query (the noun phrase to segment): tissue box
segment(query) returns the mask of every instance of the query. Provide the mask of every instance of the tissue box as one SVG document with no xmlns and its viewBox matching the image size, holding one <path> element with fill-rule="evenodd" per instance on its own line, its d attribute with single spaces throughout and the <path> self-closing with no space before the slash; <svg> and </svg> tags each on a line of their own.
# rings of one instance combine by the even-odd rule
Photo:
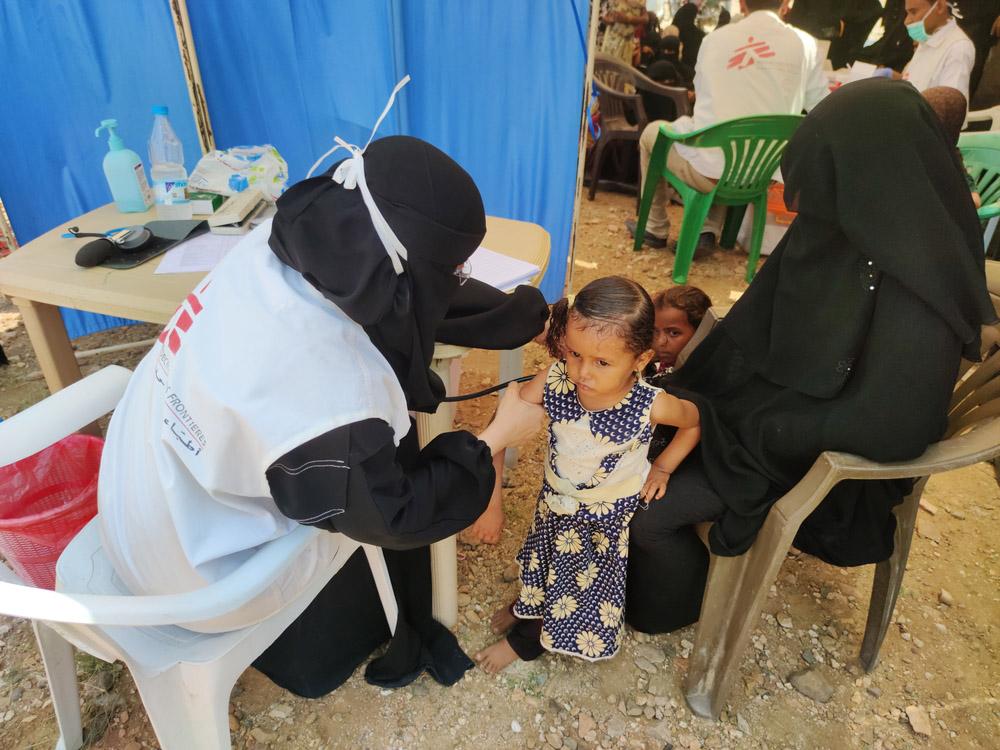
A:
<svg viewBox="0 0 1000 750">
<path fill-rule="evenodd" d="M 220 207 L 225 200 L 225 196 L 220 194 L 206 191 L 189 191 L 188 198 L 191 204 L 193 214 L 204 215 L 211 215 Z"/>
</svg>

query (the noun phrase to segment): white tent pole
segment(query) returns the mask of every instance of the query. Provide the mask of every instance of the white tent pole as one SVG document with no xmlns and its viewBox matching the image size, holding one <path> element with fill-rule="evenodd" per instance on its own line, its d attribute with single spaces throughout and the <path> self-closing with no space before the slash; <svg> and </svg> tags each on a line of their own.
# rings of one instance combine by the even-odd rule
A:
<svg viewBox="0 0 1000 750">
<path fill-rule="evenodd" d="M 582 185 L 587 137 L 590 94 L 593 80 L 594 60 L 600 8 L 600 0 L 591 0 L 590 4 L 587 55 L 579 140 L 577 172 L 569 252 L 567 258 L 567 279 L 564 290 L 568 293 L 573 293 L 575 247 L 582 194 Z"/>
<path fill-rule="evenodd" d="M 214 135 L 211 124 L 188 14 L 185 0 L 170 0 L 169 6 L 174 23 L 179 52 L 202 154 L 215 149 Z"/>
</svg>

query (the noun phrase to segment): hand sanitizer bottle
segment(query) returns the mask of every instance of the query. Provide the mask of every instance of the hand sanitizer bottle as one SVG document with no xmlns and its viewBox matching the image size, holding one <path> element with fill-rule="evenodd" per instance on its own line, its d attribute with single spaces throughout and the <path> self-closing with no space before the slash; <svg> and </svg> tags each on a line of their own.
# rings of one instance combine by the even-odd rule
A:
<svg viewBox="0 0 1000 750">
<path fill-rule="evenodd" d="M 158 219 L 192 219 L 192 208 L 186 194 L 187 182 L 187 174 L 184 164 L 183 146 L 172 129 L 168 119 L 168 107 L 160 105 L 153 107 L 154 123 L 148 145 L 157 215 Z"/>
<path fill-rule="evenodd" d="M 148 184 L 141 158 L 133 151 L 126 148 L 122 139 L 117 133 L 118 122 L 114 118 L 101 121 L 101 126 L 94 133 L 99 138 L 102 130 L 107 130 L 109 138 L 108 143 L 109 150 L 103 161 L 103 169 L 118 211 L 125 213 L 130 212 L 143 212 L 149 209 L 153 202 L 152 194 Z"/>
</svg>

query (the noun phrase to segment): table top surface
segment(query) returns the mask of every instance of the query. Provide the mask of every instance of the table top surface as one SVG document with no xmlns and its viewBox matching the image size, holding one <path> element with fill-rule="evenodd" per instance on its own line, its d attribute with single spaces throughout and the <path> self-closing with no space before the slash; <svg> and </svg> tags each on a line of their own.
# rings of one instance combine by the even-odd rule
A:
<svg viewBox="0 0 1000 750">
<path fill-rule="evenodd" d="M 99 267 L 86 269 L 75 266 L 74 257 L 79 248 L 90 239 L 61 238 L 67 227 L 77 225 L 81 232 L 102 232 L 112 228 L 144 223 L 155 218 L 155 212 L 122 214 L 109 204 L 74 219 L 63 223 L 0 260 L 0 292 L 10 297 L 156 323 L 167 323 L 179 304 L 205 274 L 195 273 L 155 275 L 155 271 L 163 255 L 132 269 L 122 270 Z M 542 269 L 532 283 L 537 285 L 548 264 L 550 241 L 548 233 L 537 224 L 487 216 L 487 233 L 482 245 L 498 252 L 533 263 Z"/>
</svg>

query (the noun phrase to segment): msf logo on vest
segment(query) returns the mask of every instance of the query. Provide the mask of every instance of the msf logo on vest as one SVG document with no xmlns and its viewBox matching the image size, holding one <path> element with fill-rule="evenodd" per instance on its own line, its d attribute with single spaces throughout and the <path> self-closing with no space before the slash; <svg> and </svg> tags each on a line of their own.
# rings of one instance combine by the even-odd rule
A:
<svg viewBox="0 0 1000 750">
<path fill-rule="evenodd" d="M 153 370 L 156 379 L 164 389 L 165 406 L 164 429 L 169 431 L 169 435 L 194 456 L 198 456 L 207 444 L 207 436 L 181 397 L 171 387 L 169 377 L 171 357 L 180 351 L 184 336 L 190 329 L 196 317 L 205 309 L 198 296 L 203 294 L 211 282 L 210 281 L 195 292 L 190 293 L 179 308 L 171 322 L 159 336 L 159 342 L 163 345 Z"/>
<path fill-rule="evenodd" d="M 754 64 L 758 60 L 774 57 L 775 53 L 764 40 L 756 40 L 751 36 L 746 44 L 736 49 L 730 58 L 727 65 L 727 69 L 731 69 L 742 70 Z"/>
<path fill-rule="evenodd" d="M 203 294 L 211 282 L 209 281 L 201 289 L 188 295 L 175 314 L 175 319 L 161 333 L 158 338 L 159 342 L 165 344 L 172 354 L 176 355 L 181 346 L 182 334 L 188 331 L 193 323 L 195 317 L 204 309 L 197 295 Z"/>
</svg>

